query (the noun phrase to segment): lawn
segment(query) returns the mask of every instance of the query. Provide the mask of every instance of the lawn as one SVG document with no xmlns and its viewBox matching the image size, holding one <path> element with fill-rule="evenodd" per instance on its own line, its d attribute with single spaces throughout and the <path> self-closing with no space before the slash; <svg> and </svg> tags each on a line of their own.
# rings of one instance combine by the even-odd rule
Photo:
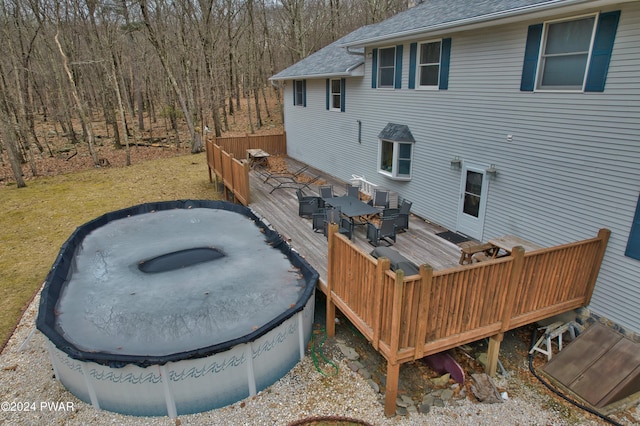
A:
<svg viewBox="0 0 640 426">
<path fill-rule="evenodd" d="M 153 160 L 121 168 L 102 168 L 56 176 L 29 180 L 26 188 L 16 189 L 16 184 L 0 187 L 2 213 L 0 217 L 0 293 L 5 308 L 0 311 L 0 349 L 4 346 L 23 311 L 40 288 L 54 261 L 60 247 L 76 227 L 107 212 L 147 202 L 180 199 L 218 199 L 220 195 L 209 181 L 205 153 Z"/>
</svg>

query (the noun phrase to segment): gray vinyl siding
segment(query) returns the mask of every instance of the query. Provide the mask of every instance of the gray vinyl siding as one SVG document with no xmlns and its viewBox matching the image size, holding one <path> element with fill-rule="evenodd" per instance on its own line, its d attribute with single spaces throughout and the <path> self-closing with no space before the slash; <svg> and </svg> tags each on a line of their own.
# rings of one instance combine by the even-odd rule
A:
<svg viewBox="0 0 640 426">
<path fill-rule="evenodd" d="M 409 42 L 404 45 L 402 89 L 371 89 L 371 57 L 366 57 L 364 77 L 347 78 L 346 113 L 325 111 L 325 80 L 307 80 L 307 108 L 293 107 L 289 101 L 284 109 L 289 155 L 347 181 L 352 174 L 363 175 L 370 181 L 396 191 L 413 202 L 413 212 L 452 230 L 456 230 L 461 172 L 450 167 L 453 156 L 485 166 L 496 164 L 498 176 L 490 179 L 482 241 L 504 234 L 514 234 L 546 246 L 595 236 L 599 228 L 610 228 L 612 234 L 590 308 L 593 312 L 640 333 L 640 261 L 625 257 L 624 252 L 640 189 L 640 4 L 634 1 L 609 10 L 622 10 L 604 93 L 564 93 L 520 92 L 520 79 L 528 25 L 542 21 L 532 21 L 471 32 L 446 34 L 452 41 L 448 91 L 408 90 Z M 393 181 L 377 173 L 378 134 L 389 122 L 408 125 L 415 139 L 412 178 L 409 182 Z M 358 144 L 358 120 L 362 121 L 362 143 Z M 293 98 L 289 81 L 285 91 L 285 100 Z"/>
</svg>

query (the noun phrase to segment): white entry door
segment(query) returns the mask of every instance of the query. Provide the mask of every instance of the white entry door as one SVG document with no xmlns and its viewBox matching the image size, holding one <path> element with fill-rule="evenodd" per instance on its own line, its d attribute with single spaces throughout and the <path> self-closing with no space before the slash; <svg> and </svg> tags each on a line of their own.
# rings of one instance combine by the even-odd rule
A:
<svg viewBox="0 0 640 426">
<path fill-rule="evenodd" d="M 457 231 L 477 240 L 482 241 L 484 221 L 488 184 L 485 168 L 467 163 L 463 163 L 462 168 L 457 224 Z"/>
</svg>

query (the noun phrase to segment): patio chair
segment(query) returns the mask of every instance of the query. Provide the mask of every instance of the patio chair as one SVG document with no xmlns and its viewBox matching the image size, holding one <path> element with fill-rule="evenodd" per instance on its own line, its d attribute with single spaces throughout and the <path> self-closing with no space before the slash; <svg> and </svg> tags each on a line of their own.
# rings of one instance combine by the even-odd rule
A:
<svg viewBox="0 0 640 426">
<path fill-rule="evenodd" d="M 329 207 L 324 209 L 323 230 L 323 234 L 328 237 L 328 225 L 332 223 L 336 224 L 340 223 L 341 215 L 341 209 L 333 207 Z"/>
<path fill-rule="evenodd" d="M 333 192 L 333 186 L 331 185 L 324 185 L 319 187 L 319 191 L 321 199 L 322 198 L 330 198 L 334 197 Z"/>
<path fill-rule="evenodd" d="M 324 227 L 325 215 L 324 208 L 319 208 L 318 211 L 312 214 L 312 228 L 314 232 L 320 232 L 324 233 Z"/>
<path fill-rule="evenodd" d="M 385 190 L 375 190 L 374 193 L 373 198 L 368 203 L 374 207 L 382 209 L 388 207 L 388 199 L 389 191 Z"/>
<path fill-rule="evenodd" d="M 378 246 L 381 240 L 384 240 L 389 246 L 396 242 L 396 236 L 395 217 L 391 216 L 386 217 L 382 217 L 379 227 L 370 222 L 367 225 L 367 238 L 370 243 L 375 246 Z"/>
<path fill-rule="evenodd" d="M 346 236 L 351 240 L 353 237 L 354 224 L 353 223 L 350 219 L 345 217 L 341 217 L 338 232 L 341 234 Z"/>
<path fill-rule="evenodd" d="M 350 184 L 347 184 L 346 187 L 346 195 L 350 197 L 355 197 L 353 198 L 359 199 L 359 186 L 355 186 Z"/>
<path fill-rule="evenodd" d="M 304 217 L 312 217 L 312 215 L 320 209 L 320 198 L 316 196 L 309 196 L 305 195 L 301 189 L 297 189 L 296 192 L 297 197 L 299 206 L 299 216 Z"/>
<path fill-rule="evenodd" d="M 384 208 L 382 211 L 381 216 L 384 217 L 394 217 L 394 218 L 398 216 L 400 211 L 398 208 Z"/>
<path fill-rule="evenodd" d="M 310 167 L 307 165 L 305 165 L 293 172 L 276 173 L 268 172 L 270 171 L 263 172 L 264 180 L 265 184 L 270 178 L 278 178 L 287 177 L 295 180 L 305 172 Z"/>
<path fill-rule="evenodd" d="M 399 212 L 396 219 L 396 232 L 402 232 L 406 231 L 409 227 L 409 215 L 412 204 L 412 202 L 405 200 L 403 200 L 400 207 Z"/>
<path fill-rule="evenodd" d="M 342 217 L 340 208 L 324 208 L 323 230 L 323 234 L 328 237 L 329 224 L 333 223 L 339 225 L 338 232 L 346 236 L 350 239 L 352 239 L 353 231 L 353 226 L 350 220 L 347 218 Z"/>
<path fill-rule="evenodd" d="M 397 192 L 391 191 L 390 191 L 388 195 L 387 207 L 390 208 L 398 208 L 399 206 L 399 196 Z"/>
</svg>

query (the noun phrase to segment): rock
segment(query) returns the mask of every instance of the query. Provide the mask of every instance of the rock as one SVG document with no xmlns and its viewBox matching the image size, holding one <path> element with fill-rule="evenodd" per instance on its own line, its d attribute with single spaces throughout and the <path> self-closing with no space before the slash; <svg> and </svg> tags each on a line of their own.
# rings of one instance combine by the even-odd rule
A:
<svg viewBox="0 0 640 426">
<path fill-rule="evenodd" d="M 440 396 L 440 397 L 443 401 L 447 401 L 451 399 L 452 398 L 454 393 L 453 390 L 449 389 L 444 389 L 446 390 L 443 390 Z"/>
<path fill-rule="evenodd" d="M 438 407 L 444 407 L 445 405 L 442 399 L 438 398 L 437 397 L 434 401 L 433 406 Z"/>
<path fill-rule="evenodd" d="M 429 394 L 428 394 L 424 396 L 422 400 L 422 405 L 425 405 L 432 406 L 434 402 L 435 398 L 433 395 Z"/>
<path fill-rule="evenodd" d="M 397 398 L 396 401 L 396 405 L 397 407 L 401 407 L 405 408 L 409 406 L 410 404 L 405 401 L 405 400 L 401 398 Z"/>
<path fill-rule="evenodd" d="M 374 381 L 370 379 L 367 382 L 373 389 L 376 393 L 379 393 L 380 391 L 379 385 Z"/>
<path fill-rule="evenodd" d="M 431 380 L 435 387 L 436 386 L 443 386 L 449 383 L 450 378 L 450 374 L 448 373 L 436 378 L 432 378 Z"/>
<path fill-rule="evenodd" d="M 407 407 L 407 412 L 410 414 L 417 414 L 418 412 L 418 410 L 416 406 L 414 405 L 409 405 L 411 406 Z"/>
<path fill-rule="evenodd" d="M 474 395 L 480 402 L 487 403 L 493 403 L 504 402 L 500 394 L 488 375 L 484 373 L 480 374 L 477 373 L 472 375 L 473 382 L 470 387 Z"/>
<path fill-rule="evenodd" d="M 431 406 L 431 405 L 422 403 L 424 404 L 422 404 L 419 405 L 418 410 L 420 413 L 426 414 L 430 412 Z"/>
<path fill-rule="evenodd" d="M 356 361 L 349 361 L 347 364 L 350 369 L 355 372 L 356 372 L 363 368 L 363 366 L 360 362 Z"/>
<path fill-rule="evenodd" d="M 359 359 L 359 354 L 352 348 L 341 343 L 337 343 L 336 347 L 337 346 L 345 357 L 350 360 L 354 361 L 358 359 Z"/>
<path fill-rule="evenodd" d="M 487 364 L 487 354 L 486 352 L 482 352 L 484 353 L 480 353 L 476 358 L 476 361 L 480 363 L 482 366 L 486 368 Z"/>
<path fill-rule="evenodd" d="M 366 379 L 370 379 L 371 378 L 371 374 L 366 368 L 362 368 L 358 370 L 358 371 L 361 376 Z"/>
<path fill-rule="evenodd" d="M 412 405 L 414 402 L 412 398 L 406 395 L 401 395 L 400 399 L 401 398 L 407 405 L 406 406 Z"/>
</svg>

